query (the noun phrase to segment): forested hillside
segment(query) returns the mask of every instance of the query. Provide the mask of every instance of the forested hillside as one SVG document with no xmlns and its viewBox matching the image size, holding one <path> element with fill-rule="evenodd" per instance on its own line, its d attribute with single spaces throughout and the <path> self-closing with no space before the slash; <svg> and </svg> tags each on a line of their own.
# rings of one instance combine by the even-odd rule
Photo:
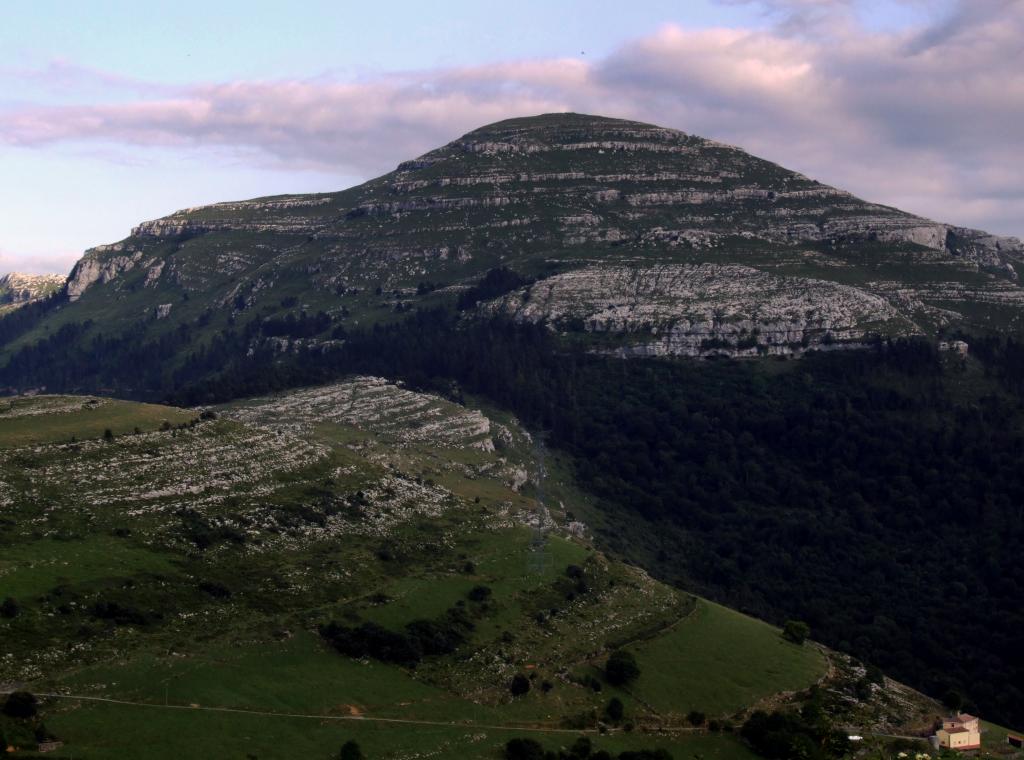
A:
<svg viewBox="0 0 1024 760">
<path fill-rule="evenodd" d="M 295 356 L 292 361 L 255 356 L 234 364 L 214 382 L 197 384 L 179 394 L 180 401 L 203 402 L 319 380 L 336 373 L 373 370 L 459 397 L 464 391 L 481 394 L 548 432 L 549 440 L 572 457 L 579 481 L 601 499 L 607 544 L 671 579 L 768 618 L 804 617 L 819 637 L 940 696 L 960 691 L 991 716 L 1020 723 L 1024 618 L 1017 602 L 1024 587 L 1024 562 L 1016 549 L 1024 535 L 1024 475 L 1019 466 L 1024 449 L 1024 412 L 1016 368 L 1024 352 L 1013 340 L 976 339 L 972 358 L 951 357 L 923 342 L 883 343 L 865 352 L 812 355 L 799 362 L 685 364 L 655 360 L 627 362 L 559 349 L 545 330 L 497 321 L 467 328 L 440 312 L 415 315 L 402 325 L 352 337 L 338 353 Z"/>
</svg>

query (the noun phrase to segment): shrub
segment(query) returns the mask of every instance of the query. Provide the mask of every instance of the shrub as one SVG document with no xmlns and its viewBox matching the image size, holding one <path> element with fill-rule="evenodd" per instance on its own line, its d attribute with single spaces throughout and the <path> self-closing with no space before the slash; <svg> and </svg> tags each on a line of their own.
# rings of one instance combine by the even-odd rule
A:
<svg viewBox="0 0 1024 760">
<path fill-rule="evenodd" d="M 20 612 L 20 607 L 16 600 L 11 597 L 6 597 L 0 605 L 0 616 L 10 619 L 16 617 Z"/>
<path fill-rule="evenodd" d="M 623 719 L 624 713 L 624 703 L 617 697 L 613 697 L 608 703 L 605 710 L 605 713 L 609 720 L 616 723 Z"/>
<path fill-rule="evenodd" d="M 579 737 L 569 749 L 569 757 L 575 760 L 585 760 L 591 757 L 592 749 L 592 745 L 591 740 L 587 737 Z"/>
<path fill-rule="evenodd" d="M 621 686 L 631 683 L 640 675 L 640 670 L 634 656 L 626 650 L 616 650 L 610 656 L 606 664 L 605 670 L 607 679 L 612 685 Z"/>
<path fill-rule="evenodd" d="M 359 744 L 353 740 L 348 740 L 341 748 L 339 755 L 339 760 L 364 760 L 364 756 Z"/>
<path fill-rule="evenodd" d="M 468 597 L 471 601 L 480 602 L 486 601 L 488 599 L 492 596 L 492 590 L 488 587 L 484 585 L 477 585 L 468 592 Z"/>
<path fill-rule="evenodd" d="M 690 724 L 696 727 L 704 725 L 706 718 L 705 714 L 699 711 L 695 710 L 688 713 L 687 719 Z"/>
<path fill-rule="evenodd" d="M 505 758 L 508 760 L 543 760 L 544 756 L 544 751 L 542 746 L 536 740 L 525 738 L 513 738 L 508 741 L 505 746 Z"/>
<path fill-rule="evenodd" d="M 524 695 L 529 692 L 531 685 L 529 680 L 524 674 L 517 674 L 510 680 L 509 689 L 513 696 L 519 696 Z"/>
<path fill-rule="evenodd" d="M 13 718 L 26 719 L 34 717 L 37 713 L 38 699 L 32 694 L 25 691 L 15 691 L 8 696 L 2 709 L 3 714 Z"/>
<path fill-rule="evenodd" d="M 802 645 L 810 635 L 810 628 L 805 622 L 794 620 L 790 620 L 785 623 L 782 634 L 785 639 L 798 645 Z"/>
</svg>

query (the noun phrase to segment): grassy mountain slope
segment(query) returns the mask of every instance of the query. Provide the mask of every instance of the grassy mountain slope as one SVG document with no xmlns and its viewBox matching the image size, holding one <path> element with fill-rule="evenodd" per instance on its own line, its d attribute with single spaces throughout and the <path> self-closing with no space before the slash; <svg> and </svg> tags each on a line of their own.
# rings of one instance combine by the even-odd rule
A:
<svg viewBox="0 0 1024 760">
<path fill-rule="evenodd" d="M 154 425 L 154 407 L 71 397 L 16 399 L 15 408 L 77 442 L 25 442 L 7 432 L 20 418 L 0 419 L 0 497 L 3 503 L 0 566 L 3 595 L 16 599 L 17 614 L 1 618 L 0 685 L 42 693 L 46 728 L 80 758 L 181 756 L 328 757 L 345 739 L 356 738 L 373 757 L 400 757 L 413 750 L 443 758 L 496 757 L 508 738 L 529 734 L 554 749 L 587 734 L 604 750 L 666 747 L 681 757 L 748 758 L 749 752 L 732 734 L 696 732 L 685 716 L 694 709 L 733 724 L 749 709 L 821 682 L 830 694 L 853 695 L 858 681 L 842 655 L 784 641 L 775 628 L 666 586 L 594 549 L 586 527 L 569 519 L 578 494 L 557 469 L 548 474 L 540 448 L 514 420 L 499 414 L 478 412 L 371 378 L 354 378 L 334 385 L 227 405 L 217 417 L 162 407 L 164 424 Z M 374 622 L 394 632 L 417 620 L 471 622 L 452 653 L 423 656 L 415 668 L 333 652 L 317 628 L 332 619 L 347 624 Z M 836 717 L 892 733 L 926 724 L 938 705 L 891 682 L 864 695 L 836 700 Z M 642 677 L 624 689 L 608 685 L 601 668 L 613 646 L 635 651 Z M 0 728 L 14 745 L 32 746 L 27 725 L 6 718 Z M 516 673 L 530 675 L 529 693 L 513 699 L 507 684 Z M 140 431 L 102 438 L 91 416 L 110 427 L 137 425 Z M 601 717 L 613 695 L 626 704 L 622 722 Z"/>
</svg>

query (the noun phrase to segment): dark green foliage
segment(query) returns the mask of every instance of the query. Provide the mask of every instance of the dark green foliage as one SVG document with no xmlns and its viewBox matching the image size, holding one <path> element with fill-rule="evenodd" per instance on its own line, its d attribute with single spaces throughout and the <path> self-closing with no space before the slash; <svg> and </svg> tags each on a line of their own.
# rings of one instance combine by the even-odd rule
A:
<svg viewBox="0 0 1024 760">
<path fill-rule="evenodd" d="M 962 694 L 953 689 L 949 689 L 944 695 L 942 699 L 943 704 L 955 712 L 962 709 L 964 700 Z"/>
<path fill-rule="evenodd" d="M 211 580 L 204 580 L 198 583 L 198 588 L 212 597 L 219 599 L 229 599 L 232 595 L 231 589 L 219 582 Z"/>
<path fill-rule="evenodd" d="M 260 332 L 263 336 L 274 337 L 307 338 L 315 336 L 327 330 L 331 325 L 331 317 L 322 311 L 311 317 L 304 311 L 297 316 L 293 314 L 288 314 L 280 318 L 267 318 L 260 323 Z"/>
<path fill-rule="evenodd" d="M 618 755 L 618 760 L 673 760 L 673 756 L 665 749 L 660 748 L 655 750 L 650 750 L 646 749 L 635 751 L 624 751 Z"/>
<path fill-rule="evenodd" d="M 118 625 L 126 625 L 145 626 L 151 623 L 157 616 L 149 614 L 133 606 L 115 601 L 101 599 L 91 606 L 89 610 L 90 615 L 95 618 L 112 622 Z"/>
<path fill-rule="evenodd" d="M 475 306 L 478 302 L 490 300 L 530 283 L 530 280 L 505 267 L 501 267 L 490 270 L 479 283 L 463 292 L 458 299 L 457 307 L 460 311 L 469 309 Z"/>
<path fill-rule="evenodd" d="M 614 723 L 621 721 L 624 715 L 624 703 L 617 697 L 612 697 L 609 701 L 605 709 L 605 714 L 610 721 Z"/>
<path fill-rule="evenodd" d="M 237 544 L 245 543 L 245 533 L 229 525 L 213 525 L 202 515 L 194 510 L 186 509 L 177 513 L 182 522 L 182 530 L 186 538 L 192 542 L 198 549 L 206 549 L 227 542 Z"/>
<path fill-rule="evenodd" d="M 635 658 L 631 653 L 625 650 L 615 650 L 609 657 L 605 667 L 605 674 L 608 681 L 615 686 L 623 686 L 633 682 L 640 674 L 640 670 Z"/>
<path fill-rule="evenodd" d="M 810 634 L 810 628 L 804 621 L 788 620 L 784 625 L 782 635 L 786 640 L 796 644 L 801 645 L 806 641 Z"/>
<path fill-rule="evenodd" d="M 845 733 L 834 729 L 818 715 L 811 716 L 780 712 L 768 713 L 758 711 L 751 715 L 741 730 L 741 734 L 759 754 L 771 760 L 792 760 L 797 757 L 803 760 L 826 760 L 845 757 L 849 749 L 849 742 Z"/>
<path fill-rule="evenodd" d="M 15 691 L 8 695 L 3 707 L 3 714 L 9 717 L 20 719 L 26 719 L 36 716 L 38 709 L 38 700 L 32 693 L 25 691 Z"/>
<path fill-rule="evenodd" d="M 584 760 L 592 755 L 592 741 L 587 737 L 579 737 L 569 749 L 568 757 L 572 760 Z"/>
<path fill-rule="evenodd" d="M 509 691 L 514 696 L 522 696 L 529 692 L 531 687 L 530 681 L 524 674 L 516 674 L 511 680 L 509 684 Z"/>
<path fill-rule="evenodd" d="M 355 658 L 371 657 L 380 661 L 393 663 L 407 667 L 415 667 L 423 657 L 453 653 L 465 640 L 473 625 L 460 608 L 453 607 L 437 620 L 416 620 L 407 624 L 403 633 L 388 630 L 375 623 L 365 622 L 355 627 L 345 626 L 333 621 L 320 627 L 320 634 L 339 652 Z"/>
<path fill-rule="evenodd" d="M 338 760 L 364 760 L 364 755 L 358 743 L 353 740 L 349 740 L 342 746 L 338 756 Z"/>
<path fill-rule="evenodd" d="M 10 619 L 16 617 L 20 612 L 20 606 L 14 598 L 10 597 L 6 597 L 0 605 L 0 616 Z"/>
<path fill-rule="evenodd" d="M 706 715 L 702 712 L 694 710 L 689 712 L 687 716 L 688 722 L 695 727 L 699 727 L 704 725 L 706 721 Z"/>
<path fill-rule="evenodd" d="M 492 595 L 492 591 L 489 587 L 482 585 L 477 585 L 469 591 L 467 596 L 471 601 L 480 602 L 488 600 Z"/>
<path fill-rule="evenodd" d="M 397 664 L 407 667 L 414 667 L 422 657 L 422 651 L 418 649 L 410 638 L 400 633 L 390 631 L 372 622 L 365 622 L 357 627 L 346 627 L 332 621 L 320 629 L 321 634 L 337 651 L 354 658 L 370 657 L 383 661 Z"/>
<path fill-rule="evenodd" d="M 542 745 L 535 740 L 527 738 L 517 738 L 509 739 L 505 746 L 505 756 L 506 760 L 543 760 L 544 756 L 544 751 Z"/>
</svg>

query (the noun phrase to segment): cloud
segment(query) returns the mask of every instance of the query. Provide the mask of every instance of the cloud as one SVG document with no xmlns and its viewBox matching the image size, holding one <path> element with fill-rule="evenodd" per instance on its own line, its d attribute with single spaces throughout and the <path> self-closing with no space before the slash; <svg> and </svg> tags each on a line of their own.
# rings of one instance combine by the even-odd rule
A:
<svg viewBox="0 0 1024 760">
<path fill-rule="evenodd" d="M 624 44 L 600 61 L 550 59 L 401 73 L 349 81 L 318 79 L 205 84 L 125 98 L 123 86 L 115 103 L 12 107 L 0 112 L 0 142 L 34 149 L 64 143 L 201 150 L 281 168 L 317 168 L 369 177 L 485 123 L 523 114 L 571 110 L 652 121 L 728 142 L 863 196 L 945 220 L 1019 235 L 1024 229 L 1024 178 L 1014 168 L 1024 150 L 1024 0 L 961 0 L 948 15 L 917 27 L 884 33 L 868 31 L 852 16 L 853 0 L 776 0 L 759 3 L 779 23 L 762 29 L 687 29 L 671 26 Z"/>
<path fill-rule="evenodd" d="M 79 256 L 73 253 L 41 255 L 23 255 L 0 249 L 0 276 L 9 272 L 17 272 L 29 274 L 68 274 Z"/>
</svg>

